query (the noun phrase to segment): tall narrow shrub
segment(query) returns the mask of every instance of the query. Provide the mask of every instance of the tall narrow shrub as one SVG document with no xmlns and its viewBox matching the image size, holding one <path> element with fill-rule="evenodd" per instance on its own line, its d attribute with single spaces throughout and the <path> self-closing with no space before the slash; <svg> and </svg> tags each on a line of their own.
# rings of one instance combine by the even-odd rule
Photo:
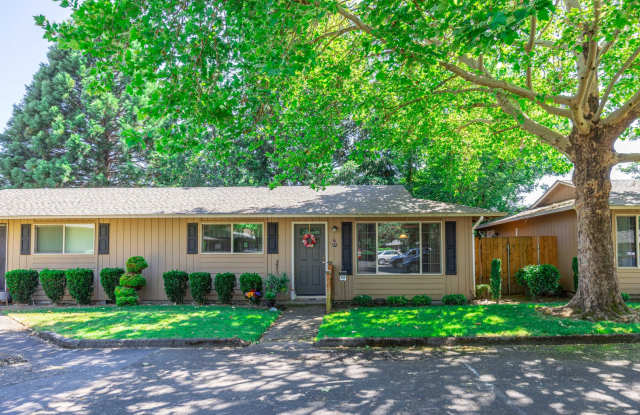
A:
<svg viewBox="0 0 640 415">
<path fill-rule="evenodd" d="M 235 274 L 231 273 L 219 273 L 215 276 L 214 287 L 215 285 L 215 290 L 218 294 L 218 298 L 221 303 L 230 304 L 233 296 L 233 292 L 236 284 L 236 279 Z"/>
<path fill-rule="evenodd" d="M 577 292 L 579 283 L 579 276 L 578 259 L 577 257 L 573 257 L 572 262 L 573 278 L 574 288 L 574 292 Z"/>
<path fill-rule="evenodd" d="M 501 298 L 501 286 L 502 282 L 501 273 L 501 259 L 497 258 L 493 258 L 491 265 L 491 274 L 490 278 L 491 294 L 493 299 L 497 302 L 499 302 Z"/>
<path fill-rule="evenodd" d="M 75 299 L 78 304 L 83 305 L 91 304 L 91 298 L 93 290 L 93 279 L 94 275 L 91 269 L 76 268 L 74 269 L 69 269 L 65 271 L 66 283 L 70 296 Z"/>
<path fill-rule="evenodd" d="M 163 274 L 164 286 L 165 291 L 169 300 L 177 304 L 182 304 L 186 295 L 188 282 L 188 276 L 187 272 L 176 270 L 166 272 Z"/>
<path fill-rule="evenodd" d="M 212 286 L 210 273 L 206 272 L 195 272 L 190 274 L 189 275 L 189 284 L 192 297 L 195 302 L 200 305 L 204 305 L 206 302 L 206 297 L 211 291 Z"/>
<path fill-rule="evenodd" d="M 109 300 L 115 302 L 116 299 L 115 294 L 115 288 L 118 286 L 120 278 L 124 273 L 124 269 L 120 268 L 103 268 L 100 273 L 100 281 L 106 295 Z"/>
<path fill-rule="evenodd" d="M 30 303 L 32 301 L 32 297 L 38 285 L 38 272 L 34 270 L 16 269 L 17 270 L 8 271 L 5 275 L 7 288 L 13 300 L 19 303 L 26 304 Z"/>
<path fill-rule="evenodd" d="M 51 301 L 56 304 L 60 304 L 63 298 L 66 284 L 65 271 L 61 270 L 53 270 L 45 269 L 39 272 L 39 280 L 44 292 Z"/>
</svg>

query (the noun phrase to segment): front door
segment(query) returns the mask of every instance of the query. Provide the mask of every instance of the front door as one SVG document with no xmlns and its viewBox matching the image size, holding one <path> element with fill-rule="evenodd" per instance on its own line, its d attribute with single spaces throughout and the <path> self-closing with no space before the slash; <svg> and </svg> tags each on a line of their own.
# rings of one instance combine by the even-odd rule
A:
<svg viewBox="0 0 640 415">
<path fill-rule="evenodd" d="M 326 259 L 325 246 L 325 228 L 324 224 L 294 224 L 294 267 L 295 289 L 296 295 L 309 296 L 321 296 L 325 295 L 325 263 Z M 312 234 L 315 238 L 315 244 L 312 246 L 305 246 L 304 239 L 306 234 Z"/>
<path fill-rule="evenodd" d="M 0 291 L 7 291 L 6 286 L 5 280 L 6 250 L 6 236 L 7 229 L 5 225 L 0 225 Z"/>
</svg>

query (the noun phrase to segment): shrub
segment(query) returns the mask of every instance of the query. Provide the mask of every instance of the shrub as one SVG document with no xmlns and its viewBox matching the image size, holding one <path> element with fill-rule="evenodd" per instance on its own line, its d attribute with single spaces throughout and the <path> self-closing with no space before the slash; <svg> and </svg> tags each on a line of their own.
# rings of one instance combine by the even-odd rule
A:
<svg viewBox="0 0 640 415">
<path fill-rule="evenodd" d="M 146 280 L 143 276 L 139 274 L 125 273 L 120 277 L 119 284 L 120 286 L 127 287 L 136 288 L 134 289 L 139 290 L 146 286 Z"/>
<path fill-rule="evenodd" d="M 135 288 L 119 286 L 117 286 L 114 291 L 115 293 L 116 298 L 119 297 L 126 297 L 137 296 L 137 294 Z"/>
<path fill-rule="evenodd" d="M 189 274 L 189 283 L 192 299 L 198 304 L 203 306 L 206 302 L 206 297 L 211 291 L 212 286 L 211 281 L 211 277 L 210 273 L 206 272 L 196 272 Z"/>
<path fill-rule="evenodd" d="M 243 293 L 246 293 L 252 290 L 259 292 L 263 291 L 262 290 L 262 279 L 260 275 L 256 273 L 242 273 L 239 278 L 240 284 L 240 288 Z"/>
<path fill-rule="evenodd" d="M 528 289 L 530 294 L 536 297 L 547 294 L 555 294 L 558 288 L 560 275 L 558 270 L 555 266 L 547 264 L 543 264 L 541 265 L 530 265 L 522 268 L 517 272 L 515 276 L 518 283 L 524 286 Z"/>
<path fill-rule="evenodd" d="M 236 283 L 236 279 L 235 274 L 231 273 L 218 273 L 215 277 L 214 284 L 216 293 L 218 294 L 218 298 L 221 303 L 230 304 L 233 296 L 233 292 L 235 288 Z"/>
<path fill-rule="evenodd" d="M 8 271 L 5 275 L 7 288 L 11 296 L 16 302 L 26 304 L 30 303 L 32 296 L 36 289 L 38 284 L 38 272 L 34 270 L 16 269 L 17 270 Z"/>
<path fill-rule="evenodd" d="M 352 300 L 352 304 L 358 306 L 372 306 L 373 304 L 373 299 L 371 296 L 367 295 L 356 295 Z"/>
<path fill-rule="evenodd" d="M 491 289 L 490 285 L 486 284 L 478 284 L 476 287 L 476 298 L 481 299 L 490 299 L 491 297 Z"/>
<path fill-rule="evenodd" d="M 574 292 L 577 292 L 579 283 L 579 274 L 578 259 L 577 257 L 573 257 L 572 261 L 573 279 L 574 288 Z"/>
<path fill-rule="evenodd" d="M 103 288 L 109 300 L 115 301 L 115 288 L 118 286 L 120 278 L 125 272 L 123 268 L 103 268 L 100 273 L 100 281 Z"/>
<path fill-rule="evenodd" d="M 270 292 L 277 293 L 283 293 L 287 291 L 288 287 L 289 279 L 286 273 L 283 273 L 280 275 L 269 274 L 265 282 L 265 291 Z"/>
<path fill-rule="evenodd" d="M 141 256 L 134 256 L 129 258 L 126 262 L 126 268 L 128 273 L 138 274 L 148 267 L 148 264 L 145 259 Z"/>
<path fill-rule="evenodd" d="M 174 270 L 163 273 L 164 286 L 165 292 L 170 301 L 177 304 L 182 304 L 186 295 L 188 283 L 188 273 L 183 271 Z"/>
<path fill-rule="evenodd" d="M 448 305 L 463 305 L 467 304 L 467 299 L 464 295 L 460 294 L 449 294 L 451 295 L 446 295 L 442 297 L 442 300 L 443 304 Z"/>
<path fill-rule="evenodd" d="M 39 272 L 39 277 L 40 283 L 47 297 L 54 303 L 59 304 L 64 296 L 65 286 L 66 281 L 65 276 L 65 272 L 62 270 L 53 270 L 45 269 Z"/>
<path fill-rule="evenodd" d="M 404 306 L 408 305 L 409 302 L 407 298 L 403 296 L 388 296 L 386 300 L 388 305 L 391 306 Z"/>
<path fill-rule="evenodd" d="M 91 297 L 93 289 L 93 271 L 89 269 L 77 268 L 65 270 L 66 282 L 70 296 L 75 299 L 78 304 L 86 305 L 91 303 Z"/>
<path fill-rule="evenodd" d="M 622 292 L 621 295 L 622 298 L 624 302 L 629 302 L 630 300 L 630 295 L 627 293 Z"/>
<path fill-rule="evenodd" d="M 490 281 L 491 295 L 493 299 L 498 303 L 501 297 L 501 286 L 502 282 L 501 271 L 501 259 L 497 258 L 493 258 L 491 265 L 491 274 Z"/>
<path fill-rule="evenodd" d="M 130 306 L 137 305 L 138 303 L 139 298 L 137 294 L 135 292 L 133 296 L 123 296 L 121 295 L 116 297 L 116 305 L 120 307 L 125 306 Z"/>
<path fill-rule="evenodd" d="M 411 304 L 415 306 L 427 306 L 431 304 L 432 300 L 428 295 L 415 295 L 411 300 Z"/>
</svg>

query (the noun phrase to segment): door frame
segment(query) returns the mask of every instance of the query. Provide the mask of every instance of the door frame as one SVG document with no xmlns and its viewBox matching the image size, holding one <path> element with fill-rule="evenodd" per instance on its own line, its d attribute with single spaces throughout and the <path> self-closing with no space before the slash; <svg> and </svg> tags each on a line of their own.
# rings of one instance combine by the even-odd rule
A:
<svg viewBox="0 0 640 415">
<path fill-rule="evenodd" d="M 291 300 L 295 300 L 297 296 L 295 290 L 295 225 L 320 224 L 324 225 L 325 239 L 324 243 L 325 247 L 325 261 L 324 265 L 325 271 L 325 276 L 328 269 L 328 221 L 297 221 L 295 222 L 291 222 L 291 265 L 291 289 L 290 293 L 291 297 Z M 322 296 L 299 296 L 305 298 L 326 298 L 326 293 Z"/>
</svg>

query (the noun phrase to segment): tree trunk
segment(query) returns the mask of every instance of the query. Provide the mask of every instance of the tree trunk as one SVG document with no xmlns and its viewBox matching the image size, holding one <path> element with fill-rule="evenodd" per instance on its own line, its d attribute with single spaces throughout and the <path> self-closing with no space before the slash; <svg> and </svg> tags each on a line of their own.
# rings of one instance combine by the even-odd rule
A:
<svg viewBox="0 0 640 415">
<path fill-rule="evenodd" d="M 606 135 L 601 129 L 597 129 L 587 136 L 573 135 L 572 139 L 573 147 L 572 155 L 574 166 L 573 181 L 576 188 L 576 202 L 578 243 L 579 281 L 577 292 L 565 309 L 578 317 L 593 320 L 627 320 L 636 318 L 621 298 L 615 269 L 611 214 L 609 207 L 609 198 L 611 187 L 610 173 L 615 163 L 612 140 L 607 139 Z"/>
</svg>

